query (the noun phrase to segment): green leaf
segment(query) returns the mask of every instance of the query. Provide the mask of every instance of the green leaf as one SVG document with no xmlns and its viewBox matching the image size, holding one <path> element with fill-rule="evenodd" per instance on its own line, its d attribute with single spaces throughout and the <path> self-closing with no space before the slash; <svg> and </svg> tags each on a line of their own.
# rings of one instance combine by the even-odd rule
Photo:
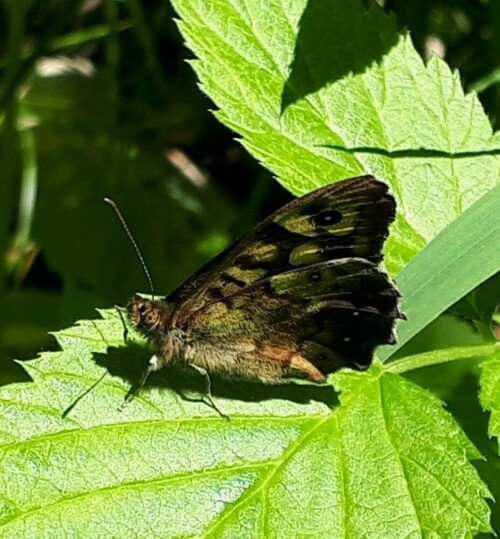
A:
<svg viewBox="0 0 500 539">
<path fill-rule="evenodd" d="M 458 75 L 437 57 L 425 65 L 406 34 L 398 34 L 394 20 L 374 4 L 367 12 L 359 1 L 337 0 L 334 7 L 321 0 L 236 0 L 232 1 L 174 0 L 173 5 L 181 17 L 179 27 L 186 42 L 198 59 L 192 62 L 203 89 L 220 109 L 216 114 L 220 120 L 241 135 L 243 144 L 294 193 L 301 194 L 336 180 L 369 171 L 389 182 L 399 203 L 398 216 L 388 244 L 386 262 L 391 273 L 395 274 L 435 235 L 490 189 L 499 183 L 499 136 L 493 136 L 490 123 L 475 95 L 464 95 Z"/>
<path fill-rule="evenodd" d="M 124 345 L 122 323 L 116 311 L 104 311 L 102 320 L 86 321 L 55 335 L 63 351 L 44 354 L 25 366 L 35 382 L 0 388 L 0 457 L 3 472 L 0 483 L 0 535 L 4 537 L 239 537 L 385 537 L 461 537 L 489 529 L 488 491 L 468 460 L 481 457 L 437 398 L 397 375 L 386 373 L 378 362 L 367 373 L 341 372 L 332 378 L 341 395 L 341 405 L 336 404 L 331 387 L 287 386 L 279 388 L 215 382 L 214 395 L 217 406 L 231 417 L 227 422 L 207 405 L 182 399 L 171 387 L 173 371 L 152 375 L 149 386 L 121 413 L 117 409 L 129 387 L 123 378 L 137 378 L 149 355 L 135 335 Z"/>
<path fill-rule="evenodd" d="M 452 307 L 452 312 L 457 314 L 474 322 L 476 327 L 481 333 L 485 339 L 493 340 L 492 322 L 500 304 L 500 270 L 494 275 L 472 291 L 469 295 L 457 304 Z M 495 250 L 493 247 L 492 251 L 494 254 Z"/>
<path fill-rule="evenodd" d="M 481 372 L 481 382 L 480 401 L 483 409 L 491 412 L 488 432 L 490 437 L 494 437 L 499 438 L 500 434 L 500 349 L 497 349 L 488 359 L 483 362 Z"/>
</svg>

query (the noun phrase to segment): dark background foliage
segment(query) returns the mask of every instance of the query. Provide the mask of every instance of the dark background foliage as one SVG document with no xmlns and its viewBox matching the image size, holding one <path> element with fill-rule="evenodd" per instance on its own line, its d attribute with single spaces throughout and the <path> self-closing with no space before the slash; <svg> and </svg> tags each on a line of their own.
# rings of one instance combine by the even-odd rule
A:
<svg viewBox="0 0 500 539">
<path fill-rule="evenodd" d="M 33 357 L 38 350 L 55 347 L 47 331 L 63 328 L 80 318 L 95 316 L 95 308 L 124 303 L 135 291 L 148 291 L 148 284 L 131 246 L 112 211 L 101 200 L 107 195 L 118 201 L 140 245 L 158 292 L 168 293 L 207 260 L 262 217 L 291 198 L 240 146 L 232 133 L 218 123 L 208 110 L 214 106 L 198 89 L 173 19 L 174 13 L 167 0 L 93 0 L 7 1 L 0 2 L 0 248 L 4 258 L 0 278 L 0 383 L 25 379 L 25 373 L 12 359 Z M 500 2 L 496 0 L 470 1 L 388 0 L 384 8 L 395 12 L 402 28 L 408 27 L 423 58 L 437 52 L 460 71 L 466 90 L 476 89 L 496 129 L 500 121 L 500 65 Z"/>
</svg>

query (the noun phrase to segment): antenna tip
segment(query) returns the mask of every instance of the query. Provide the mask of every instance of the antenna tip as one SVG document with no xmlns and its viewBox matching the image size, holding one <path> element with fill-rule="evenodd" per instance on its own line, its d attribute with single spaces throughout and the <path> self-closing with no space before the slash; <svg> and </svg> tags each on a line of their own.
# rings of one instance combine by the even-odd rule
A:
<svg viewBox="0 0 500 539">
<path fill-rule="evenodd" d="M 104 197 L 103 200 L 105 203 L 113 207 L 114 208 L 116 208 L 116 204 L 112 199 L 108 197 Z"/>
</svg>

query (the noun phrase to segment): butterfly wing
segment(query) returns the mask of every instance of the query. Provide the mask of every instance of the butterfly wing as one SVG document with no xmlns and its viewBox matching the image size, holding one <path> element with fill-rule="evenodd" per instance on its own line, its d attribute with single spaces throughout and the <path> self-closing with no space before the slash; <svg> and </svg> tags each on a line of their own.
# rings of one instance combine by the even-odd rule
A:
<svg viewBox="0 0 500 539">
<path fill-rule="evenodd" d="M 213 370 L 230 371 L 242 361 L 246 364 L 246 374 L 251 368 L 256 377 L 266 382 L 276 382 L 290 376 L 322 381 L 327 374 L 345 366 L 361 369 L 368 368 L 376 345 L 394 342 L 393 328 L 395 319 L 403 317 L 398 305 L 399 294 L 389 278 L 370 261 L 359 258 L 345 258 L 312 264 L 264 279 L 257 284 L 211 304 L 197 313 L 193 313 L 188 322 L 190 341 L 202 343 L 205 350 L 223 349 L 225 360 L 218 362 Z"/>
<path fill-rule="evenodd" d="M 248 234 L 203 268 L 163 302 L 173 309 L 164 324 L 170 328 L 180 328 L 185 336 L 186 347 L 185 360 L 210 372 L 218 371 L 226 375 L 260 379 L 266 382 L 277 382 L 287 377 L 301 377 L 316 381 L 323 381 L 326 374 L 346 365 L 356 368 L 367 368 L 376 345 L 394 342 L 393 328 L 395 319 L 403 316 L 398 307 L 398 293 L 390 279 L 377 267 L 388 228 L 395 215 L 395 202 L 384 184 L 371 176 L 361 176 L 321 188 L 285 206 L 259 224 Z"/>
<path fill-rule="evenodd" d="M 381 250 L 388 233 L 388 227 L 395 217 L 395 201 L 387 191 L 387 186 L 372 176 L 368 175 L 349 179 L 316 190 L 286 205 L 263 221 L 244 237 L 205 266 L 166 299 L 176 306 L 170 322 L 175 326 L 183 326 L 188 318 L 192 319 L 193 313 L 200 312 L 212 303 L 221 301 L 271 277 L 326 261 L 352 257 L 359 257 L 375 264 L 381 260 Z"/>
</svg>

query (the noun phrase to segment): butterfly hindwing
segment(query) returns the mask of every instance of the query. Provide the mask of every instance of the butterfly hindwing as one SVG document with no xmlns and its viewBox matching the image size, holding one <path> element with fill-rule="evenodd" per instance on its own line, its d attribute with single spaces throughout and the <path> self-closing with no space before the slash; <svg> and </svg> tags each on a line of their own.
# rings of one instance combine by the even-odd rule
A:
<svg viewBox="0 0 500 539">
<path fill-rule="evenodd" d="M 288 376 L 309 378 L 317 380 L 345 365 L 361 369 L 369 366 L 375 346 L 393 341 L 394 320 L 403 316 L 398 306 L 398 293 L 389 278 L 370 261 L 357 258 L 346 258 L 316 264 L 293 270 L 268 278 L 238 293 L 211 304 L 189 320 L 188 327 L 206 343 L 211 341 L 223 346 L 228 334 L 236 347 L 242 342 L 246 342 L 239 357 L 243 361 L 266 363 L 273 360 L 281 363 L 281 369 L 275 372 L 273 380 L 265 370 L 265 382 L 276 382 Z"/>
</svg>

